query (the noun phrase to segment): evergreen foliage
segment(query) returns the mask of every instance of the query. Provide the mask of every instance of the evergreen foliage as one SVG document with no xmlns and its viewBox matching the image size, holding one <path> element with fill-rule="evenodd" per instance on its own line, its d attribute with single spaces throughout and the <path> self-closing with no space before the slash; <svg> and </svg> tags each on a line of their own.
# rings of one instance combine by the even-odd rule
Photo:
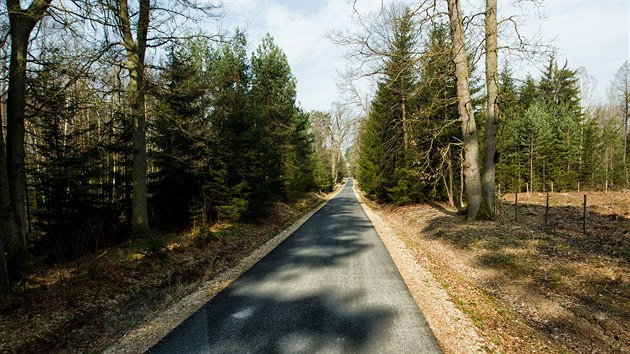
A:
<svg viewBox="0 0 630 354">
<path fill-rule="evenodd" d="M 332 190 L 331 173 L 326 171 L 327 178 L 322 178 L 322 167 L 330 167 L 317 150 L 311 115 L 302 111 L 296 104 L 296 83 L 285 55 L 268 34 L 251 57 L 247 54 L 246 34 L 237 30 L 232 39 L 214 47 L 208 39 L 199 38 L 183 40 L 170 46 L 159 70 L 146 70 L 147 94 L 146 107 L 148 127 L 149 205 L 152 224 L 162 230 L 181 230 L 192 226 L 205 227 L 219 221 L 242 221 L 264 215 L 275 202 L 290 202 L 311 191 Z M 53 47 L 42 47 L 36 65 L 29 73 L 26 111 L 28 119 L 27 152 L 29 194 L 27 248 L 34 257 L 21 257 L 19 268 L 31 267 L 34 260 L 55 261 L 76 258 L 96 249 L 128 239 L 131 235 L 131 190 L 132 133 L 124 72 L 108 66 L 108 61 L 122 60 L 116 54 L 102 56 L 101 78 L 80 73 L 77 69 L 83 64 L 61 54 L 63 50 Z M 19 274 L 14 266 L 10 275 L 14 278 Z"/>
</svg>

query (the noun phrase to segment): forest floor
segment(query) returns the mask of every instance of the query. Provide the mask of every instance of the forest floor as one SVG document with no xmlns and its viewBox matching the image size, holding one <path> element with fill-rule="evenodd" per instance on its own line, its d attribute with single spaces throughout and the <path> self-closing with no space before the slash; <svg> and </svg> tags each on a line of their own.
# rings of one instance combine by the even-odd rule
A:
<svg viewBox="0 0 630 354">
<path fill-rule="evenodd" d="M 518 220 L 514 220 L 514 195 L 505 195 L 497 209 L 497 220 L 468 223 L 455 209 L 442 204 L 430 204 L 399 207 L 368 203 L 412 257 L 415 265 L 428 270 L 447 295 L 449 301 L 474 324 L 475 330 L 482 338 L 482 349 L 489 352 L 547 353 L 552 352 L 601 353 L 630 353 L 630 235 L 630 192 L 586 192 L 588 199 L 587 234 L 582 231 L 583 193 L 551 193 L 547 225 L 544 225 L 546 195 L 541 193 L 519 194 Z M 444 328 L 433 328 L 445 352 L 462 352 L 461 348 L 444 342 Z M 436 301 L 416 302 L 427 315 Z M 430 278 L 409 287 L 423 286 Z M 431 315 L 427 318 L 433 329 Z"/>
<path fill-rule="evenodd" d="M 324 201 L 322 195 L 310 194 L 290 205 L 278 203 L 266 218 L 250 224 L 219 224 L 209 229 L 160 235 L 150 240 L 138 240 L 87 256 L 77 261 L 42 268 L 29 275 L 17 288 L 13 296 L 0 299 L 0 352 L 101 352 L 116 342 L 127 333 L 152 319 L 198 290 L 203 285 L 237 267 L 241 261 L 262 248 L 280 232 Z M 192 306 L 200 306 L 208 299 L 201 299 Z"/>
</svg>

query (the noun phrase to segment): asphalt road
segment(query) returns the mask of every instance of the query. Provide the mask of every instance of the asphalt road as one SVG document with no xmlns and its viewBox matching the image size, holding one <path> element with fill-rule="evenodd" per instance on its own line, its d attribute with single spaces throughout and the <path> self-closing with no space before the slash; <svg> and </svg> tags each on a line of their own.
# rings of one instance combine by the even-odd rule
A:
<svg viewBox="0 0 630 354">
<path fill-rule="evenodd" d="M 153 347 L 148 353 L 436 353 L 440 351 L 432 334 L 390 257 L 352 190 L 351 181 L 340 193 L 273 251 Z"/>
</svg>

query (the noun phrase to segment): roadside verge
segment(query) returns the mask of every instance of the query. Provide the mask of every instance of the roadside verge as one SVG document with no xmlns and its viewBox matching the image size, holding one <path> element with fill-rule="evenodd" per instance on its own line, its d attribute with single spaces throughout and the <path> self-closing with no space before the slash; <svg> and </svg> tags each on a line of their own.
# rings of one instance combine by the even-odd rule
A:
<svg viewBox="0 0 630 354">
<path fill-rule="evenodd" d="M 397 236 L 395 231 L 370 207 L 365 199 L 357 189 L 352 187 L 363 209 L 371 221 L 381 239 L 385 245 L 416 303 L 425 317 L 440 346 L 445 353 L 484 353 L 494 347 L 480 336 L 471 320 L 449 300 L 449 296 L 440 283 L 430 271 L 420 265 L 402 240 Z"/>
</svg>

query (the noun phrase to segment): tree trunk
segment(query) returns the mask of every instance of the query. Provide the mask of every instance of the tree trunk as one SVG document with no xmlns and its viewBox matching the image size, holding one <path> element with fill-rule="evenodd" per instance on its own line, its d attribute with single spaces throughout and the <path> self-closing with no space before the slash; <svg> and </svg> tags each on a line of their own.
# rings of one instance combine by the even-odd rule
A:
<svg viewBox="0 0 630 354">
<path fill-rule="evenodd" d="M 463 135 L 464 165 L 465 185 L 468 205 L 467 212 L 467 220 L 472 221 L 476 219 L 479 211 L 482 199 L 481 179 L 480 177 L 479 148 L 471 97 L 469 87 L 469 77 L 468 58 L 465 47 L 463 25 L 459 0 L 447 0 L 448 10 L 450 25 L 452 48 L 452 54 L 455 65 L 455 74 L 457 82 L 458 106 Z"/>
<path fill-rule="evenodd" d="M 10 272 L 7 258 L 4 254 L 12 255 L 17 253 L 14 249 L 20 249 L 22 244 L 21 239 L 21 234 L 15 223 L 15 215 L 10 198 L 8 178 L 6 165 L 4 138 L 2 134 L 2 129 L 0 128 L 0 294 L 7 294 L 10 290 Z M 2 126 L 2 115 L 0 111 L 0 127 Z"/>
<path fill-rule="evenodd" d="M 25 161 L 25 125 L 24 121 L 25 101 L 26 71 L 28 38 L 31 30 L 23 21 L 15 20 L 11 22 L 11 51 L 9 69 L 9 79 L 7 99 L 7 140 L 6 155 L 7 171 L 11 203 L 20 234 L 18 236 L 22 245 L 20 248 L 25 248 L 25 240 L 24 235 L 26 216 L 26 184 Z M 16 244 L 13 240 L 8 244 Z"/>
<path fill-rule="evenodd" d="M 627 163 L 627 154 L 628 150 L 627 146 L 628 140 L 628 120 L 630 117 L 630 88 L 628 84 L 628 79 L 627 74 L 624 80 L 624 86 L 625 90 L 624 95 L 624 144 L 623 163 L 625 175 L 625 187 L 627 188 L 630 182 L 629 179 L 629 173 Z"/>
<path fill-rule="evenodd" d="M 534 181 L 533 180 L 533 169 L 534 149 L 534 144 L 533 139 L 532 137 L 530 144 L 530 154 L 529 152 L 530 158 L 530 165 L 529 172 L 530 176 L 529 185 L 530 185 L 532 190 L 533 190 L 533 185 Z"/>
<path fill-rule="evenodd" d="M 409 147 L 409 131 L 406 107 L 404 96 L 404 93 L 403 96 L 401 103 L 402 117 L 403 139 L 403 145 L 404 151 L 407 151 Z"/>
<path fill-rule="evenodd" d="M 132 136 L 133 150 L 132 173 L 132 225 L 134 236 L 142 237 L 150 234 L 147 199 L 147 163 L 146 140 L 145 82 L 144 77 L 145 57 L 149 20 L 150 0 L 140 0 L 136 36 L 134 40 L 131 28 L 131 24 L 127 0 L 119 0 L 116 16 L 120 19 L 118 26 L 122 37 L 127 56 L 126 65 L 130 75 L 128 90 L 130 101 L 132 120 Z"/>
<path fill-rule="evenodd" d="M 146 141 L 146 120 L 145 103 L 144 66 L 139 60 L 138 65 L 130 64 L 130 74 L 129 93 L 131 100 L 130 104 L 132 113 L 132 142 L 133 146 L 132 175 L 132 224 L 134 236 L 144 237 L 150 233 L 148 218 L 147 191 L 147 164 Z M 135 60 L 138 56 L 132 56 Z"/>
<path fill-rule="evenodd" d="M 9 69 L 9 79 L 7 97 L 7 139 L 6 154 L 5 156 L 4 140 L 0 152 L 4 155 L 0 160 L 1 167 L 0 178 L 2 183 L 0 197 L 3 214 L 9 211 L 7 222 L 3 227 L 3 231 L 7 230 L 4 246 L 9 254 L 9 259 L 18 253 L 25 250 L 26 246 L 24 233 L 26 217 L 26 194 L 25 149 L 25 130 L 24 126 L 27 53 L 30 34 L 36 24 L 45 14 L 52 0 L 34 0 L 26 10 L 22 9 L 19 0 L 6 0 L 9 17 L 11 45 Z M 5 200 L 7 191 L 10 199 Z"/>
<path fill-rule="evenodd" d="M 487 98 L 485 132 L 485 148 L 483 160 L 482 181 L 482 188 L 484 196 L 485 204 L 484 212 L 489 216 L 493 216 L 495 191 L 495 177 L 496 137 L 498 118 L 498 69 L 497 28 L 497 0 L 486 0 L 485 26 L 486 54 L 485 58 L 486 74 Z"/>
</svg>

